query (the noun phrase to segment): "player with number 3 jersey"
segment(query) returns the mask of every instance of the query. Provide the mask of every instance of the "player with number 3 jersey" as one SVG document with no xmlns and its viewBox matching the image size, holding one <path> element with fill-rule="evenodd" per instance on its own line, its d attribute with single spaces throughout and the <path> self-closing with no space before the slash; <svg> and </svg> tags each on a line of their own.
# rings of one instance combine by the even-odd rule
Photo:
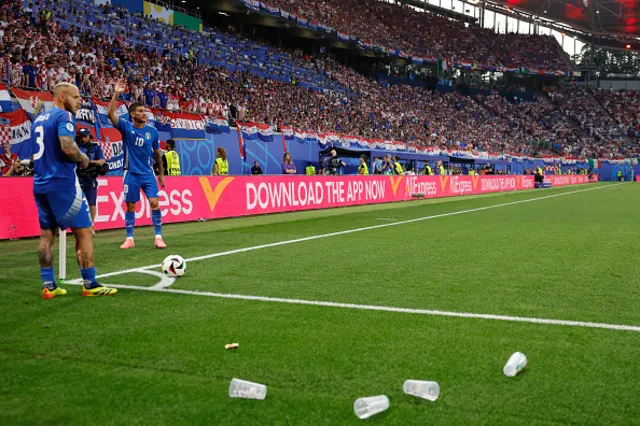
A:
<svg viewBox="0 0 640 426">
<path fill-rule="evenodd" d="M 60 83 L 54 87 L 54 106 L 51 110 L 40 115 L 33 121 L 31 132 L 31 146 L 34 171 L 34 196 L 37 207 L 41 231 L 38 254 L 43 284 L 42 297 L 48 299 L 67 294 L 66 290 L 57 287 L 54 270 L 54 243 L 57 230 L 71 228 L 75 236 L 77 261 L 79 265 L 83 281 L 82 292 L 83 296 L 104 296 L 116 294 L 116 289 L 104 287 L 97 282 L 93 256 L 93 239 L 92 224 L 87 203 L 79 184 L 76 174 L 76 164 L 85 169 L 89 164 L 89 158 L 79 150 L 75 143 L 75 120 L 74 115 L 82 104 L 77 86 L 67 83 Z"/>
<path fill-rule="evenodd" d="M 154 127 L 147 125 L 147 114 L 143 104 L 134 103 L 129 106 L 129 120 L 119 118 L 116 111 L 118 98 L 125 91 L 126 87 L 122 79 L 116 84 L 114 95 L 109 105 L 108 112 L 109 119 L 122 135 L 125 154 L 125 166 L 124 189 L 127 210 L 125 214 L 126 240 L 119 248 L 128 249 L 135 247 L 133 236 L 135 224 L 135 215 L 136 205 L 140 200 L 140 189 L 144 192 L 148 199 L 152 212 L 152 219 L 155 230 L 155 246 L 163 250 L 167 246 L 162 238 L 162 217 L 158 202 L 158 187 L 152 164 L 154 157 L 160 172 L 158 179 L 160 187 L 164 188 L 164 174 L 162 158 L 162 153 L 159 146 L 158 132 Z"/>
</svg>

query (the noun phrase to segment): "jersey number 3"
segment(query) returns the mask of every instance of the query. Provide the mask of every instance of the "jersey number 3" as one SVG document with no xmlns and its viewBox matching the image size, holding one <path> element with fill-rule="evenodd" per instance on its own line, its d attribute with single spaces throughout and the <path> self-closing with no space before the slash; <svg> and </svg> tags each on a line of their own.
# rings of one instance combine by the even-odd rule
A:
<svg viewBox="0 0 640 426">
<path fill-rule="evenodd" d="M 43 128 L 42 126 L 41 126 L 37 126 L 34 131 L 34 132 L 36 136 L 36 142 L 38 147 L 38 151 L 34 154 L 33 160 L 35 161 L 39 160 L 42 156 L 44 152 Z"/>
</svg>

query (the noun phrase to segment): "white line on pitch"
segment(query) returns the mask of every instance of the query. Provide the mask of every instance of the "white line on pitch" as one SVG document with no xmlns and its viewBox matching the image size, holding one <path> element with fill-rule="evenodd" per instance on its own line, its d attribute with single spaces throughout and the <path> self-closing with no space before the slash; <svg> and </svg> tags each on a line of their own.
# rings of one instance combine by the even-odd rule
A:
<svg viewBox="0 0 640 426">
<path fill-rule="evenodd" d="M 514 322 L 593 328 L 626 331 L 640 332 L 640 326 L 577 321 L 550 319 L 500 315 L 471 313 L 435 310 L 405 308 L 373 305 L 369 305 L 297 299 L 292 299 L 258 296 L 197 291 L 165 288 L 125 285 L 115 285 L 109 284 L 109 286 L 124 289 L 149 291 L 154 292 L 231 299 L 302 305 L 375 311 L 451 317 L 479 319 Z"/>
<path fill-rule="evenodd" d="M 421 217 L 394 222 L 346 230 L 289 240 L 253 246 L 184 259 L 189 262 L 226 256 L 263 249 L 326 238 L 360 232 L 407 224 L 433 219 L 458 215 L 531 202 L 570 195 L 578 193 L 612 187 L 623 183 L 617 183 L 604 186 L 600 186 L 534 198 L 498 204 L 476 208 Z M 160 263 L 147 266 L 127 269 L 102 274 L 97 276 L 98 279 L 111 276 L 137 272 L 160 267 Z M 80 279 L 68 281 L 70 283 L 79 282 Z"/>
</svg>

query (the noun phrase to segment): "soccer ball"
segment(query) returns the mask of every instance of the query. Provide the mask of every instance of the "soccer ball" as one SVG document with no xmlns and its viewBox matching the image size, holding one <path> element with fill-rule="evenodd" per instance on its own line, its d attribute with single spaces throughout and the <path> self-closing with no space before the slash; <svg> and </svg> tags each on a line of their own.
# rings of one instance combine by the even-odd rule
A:
<svg viewBox="0 0 640 426">
<path fill-rule="evenodd" d="M 183 276 L 185 272 L 186 268 L 186 262 L 181 256 L 177 255 L 168 255 L 162 263 L 162 272 L 167 275 L 175 278 Z"/>
</svg>

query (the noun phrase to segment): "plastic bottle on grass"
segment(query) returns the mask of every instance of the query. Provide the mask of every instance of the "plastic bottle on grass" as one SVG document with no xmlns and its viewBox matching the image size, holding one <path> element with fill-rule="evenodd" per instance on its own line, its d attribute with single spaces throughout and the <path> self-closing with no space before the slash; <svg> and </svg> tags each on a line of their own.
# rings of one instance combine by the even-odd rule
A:
<svg viewBox="0 0 640 426">
<path fill-rule="evenodd" d="M 508 377 L 514 377 L 526 367 L 528 361 L 526 356 L 520 352 L 514 352 L 511 356 L 505 365 L 503 369 L 504 375 Z"/>
<path fill-rule="evenodd" d="M 384 411 L 388 409 L 390 404 L 387 395 L 379 395 L 375 396 L 358 398 L 354 403 L 354 411 L 357 417 L 361 419 L 366 419 L 372 416 Z"/>
<path fill-rule="evenodd" d="M 266 398 L 267 390 L 266 385 L 261 384 L 247 381 L 235 378 L 233 378 L 229 386 L 229 397 L 234 398 L 239 398 L 263 400 Z"/>
<path fill-rule="evenodd" d="M 406 380 L 403 385 L 403 389 L 404 393 L 413 396 L 431 401 L 435 401 L 438 399 L 440 392 L 440 388 L 438 383 L 434 381 Z"/>
</svg>

